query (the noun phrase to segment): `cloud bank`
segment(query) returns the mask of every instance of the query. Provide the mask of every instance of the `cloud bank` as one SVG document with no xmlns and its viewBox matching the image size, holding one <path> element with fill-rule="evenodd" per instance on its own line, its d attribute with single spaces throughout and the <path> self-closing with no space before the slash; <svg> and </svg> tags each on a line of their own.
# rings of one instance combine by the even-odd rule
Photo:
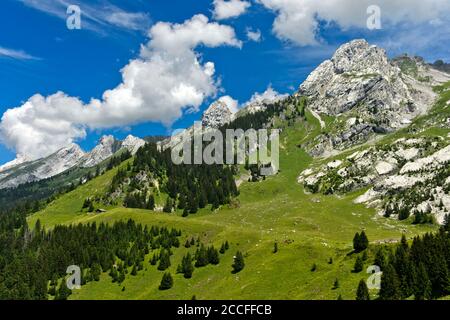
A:
<svg viewBox="0 0 450 320">
<path fill-rule="evenodd" d="M 303 46 L 312 45 L 316 45 L 322 41 L 318 33 L 319 22 L 332 23 L 336 23 L 343 31 L 352 27 L 366 28 L 367 19 L 369 16 L 367 13 L 367 8 L 372 5 L 378 5 L 381 10 L 381 18 L 384 26 L 393 26 L 403 24 L 417 25 L 423 23 L 428 23 L 440 18 L 447 20 L 450 13 L 450 1 L 446 0 L 398 0 L 394 1 L 390 0 L 329 0 L 325 1 L 309 0 L 256 0 L 262 5 L 277 14 L 273 24 L 273 33 L 279 38 Z"/>
<path fill-rule="evenodd" d="M 35 159 L 51 154 L 74 140 L 86 137 L 86 129 L 99 129 L 130 125 L 142 122 L 160 122 L 168 126 L 183 115 L 184 111 L 197 111 L 205 99 L 216 95 L 219 84 L 215 78 L 215 67 L 213 62 L 203 62 L 194 49 L 200 45 L 208 47 L 228 46 L 241 47 L 241 42 L 237 39 L 233 28 L 210 21 L 203 15 L 197 15 L 181 24 L 158 22 L 149 31 L 150 42 L 142 46 L 138 58 L 129 62 L 121 71 L 123 80 L 116 88 L 105 91 L 101 99 L 93 99 L 86 104 L 78 98 L 59 92 L 47 97 L 36 94 L 20 107 L 7 110 L 3 115 L 0 125 L 0 141 L 20 155 Z"/>
<path fill-rule="evenodd" d="M 245 13 L 250 6 L 251 6 L 250 2 L 246 1 L 238 0 L 214 0 L 213 5 L 214 3 L 214 9 L 213 14 L 215 19 L 220 20 L 232 18 L 235 18 Z"/>
</svg>

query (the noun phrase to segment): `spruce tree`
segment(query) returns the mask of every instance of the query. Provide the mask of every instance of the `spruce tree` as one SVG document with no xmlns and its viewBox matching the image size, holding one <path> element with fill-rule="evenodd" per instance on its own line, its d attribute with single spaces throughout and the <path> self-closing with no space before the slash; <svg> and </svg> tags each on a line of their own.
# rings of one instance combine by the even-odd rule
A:
<svg viewBox="0 0 450 320">
<path fill-rule="evenodd" d="M 360 234 L 357 232 L 354 237 L 353 240 L 353 247 L 355 252 L 359 252 L 360 244 Z"/>
<path fill-rule="evenodd" d="M 386 256 L 385 256 L 383 248 L 379 248 L 376 253 L 374 263 L 377 266 L 382 270 L 385 268 L 386 264 Z"/>
<path fill-rule="evenodd" d="M 359 256 L 357 256 L 354 266 L 353 272 L 358 273 L 362 271 L 364 266 L 364 264 L 363 259 Z"/>
<path fill-rule="evenodd" d="M 220 260 L 219 259 L 219 252 L 212 246 L 210 247 L 209 247 L 207 252 L 208 260 L 209 263 L 215 265 L 219 264 Z"/>
<path fill-rule="evenodd" d="M 364 280 L 360 280 L 357 290 L 356 300 L 365 301 L 370 299 L 369 291 L 365 281 Z"/>
<path fill-rule="evenodd" d="M 401 298 L 400 285 L 399 281 L 398 276 L 394 268 L 391 264 L 388 264 L 382 274 L 381 279 L 381 286 L 379 294 L 379 298 L 382 300 L 398 300 Z"/>
<path fill-rule="evenodd" d="M 194 267 L 192 262 L 192 258 L 189 252 L 187 255 L 183 257 L 182 264 L 182 273 L 184 274 L 184 278 L 188 279 L 191 278 L 194 270 Z"/>
<path fill-rule="evenodd" d="M 202 267 L 208 265 L 209 261 L 208 256 L 208 252 L 202 243 L 199 249 L 197 250 L 195 258 L 196 260 L 195 267 Z"/>
<path fill-rule="evenodd" d="M 368 248 L 369 242 L 369 241 L 366 235 L 365 231 L 362 231 L 360 235 L 360 251 L 362 251 Z"/>
<path fill-rule="evenodd" d="M 155 254 L 157 253 L 153 254 L 152 259 L 151 257 L 150 264 L 152 265 L 156 265 L 158 260 L 157 254 Z"/>
<path fill-rule="evenodd" d="M 232 273 L 237 273 L 244 269 L 245 265 L 244 258 L 241 252 L 239 251 L 238 250 L 234 258 L 234 262 L 232 265 L 232 269 L 233 267 Z"/>
<path fill-rule="evenodd" d="M 414 296 L 416 300 L 426 300 L 431 299 L 432 289 L 432 285 L 430 280 L 429 279 L 428 274 L 423 263 L 420 263 L 418 268 L 417 271 L 417 275 L 415 284 L 414 289 Z"/>
<path fill-rule="evenodd" d="M 361 234 L 357 233 L 355 235 L 353 239 L 353 247 L 355 252 L 360 252 L 364 250 L 368 247 L 369 242 L 367 237 L 364 231 L 362 231 Z"/>
<path fill-rule="evenodd" d="M 170 273 L 169 272 L 165 272 L 163 276 L 159 287 L 159 290 L 167 290 L 171 288 L 172 288 L 173 284 L 173 279 Z"/>
<path fill-rule="evenodd" d="M 162 250 L 159 260 L 159 264 L 157 268 L 158 270 L 163 271 L 170 267 L 171 263 L 170 260 L 170 255 L 168 251 L 166 250 Z"/>
</svg>

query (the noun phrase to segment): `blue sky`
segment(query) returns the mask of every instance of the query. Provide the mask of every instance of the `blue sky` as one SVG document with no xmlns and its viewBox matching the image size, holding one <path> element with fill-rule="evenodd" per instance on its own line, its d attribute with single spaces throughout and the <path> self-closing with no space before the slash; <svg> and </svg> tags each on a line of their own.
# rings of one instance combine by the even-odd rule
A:
<svg viewBox="0 0 450 320">
<path fill-rule="evenodd" d="M 431 0 L 426 14 L 414 13 L 418 10 L 410 7 L 411 13 L 396 14 L 397 7 L 380 0 L 382 30 L 368 30 L 361 21 L 366 21 L 367 15 L 363 7 L 352 16 L 337 12 L 333 17 L 333 5 L 306 11 L 315 22 L 299 20 L 291 12 L 306 10 L 297 3 L 309 4 L 310 0 L 287 1 L 267 0 L 249 1 L 244 13 L 230 18 L 219 17 L 218 4 L 210 0 L 89 1 L 3 0 L 0 5 L 0 74 L 0 115 L 11 108 L 19 108 L 36 93 L 46 97 L 60 91 L 71 97 L 78 97 L 83 104 L 89 104 L 91 98 L 101 99 L 106 90 L 116 88 L 122 81 L 121 69 L 140 55 L 140 47 L 149 43 L 148 30 L 160 22 L 167 22 L 171 28 L 178 24 L 182 26 L 195 15 L 202 14 L 209 19 L 208 24 L 216 23 L 236 33 L 216 45 L 208 45 L 209 37 L 188 48 L 203 66 L 210 61 L 214 63 L 215 71 L 213 76 L 215 93 L 204 96 L 196 112 L 187 112 L 188 106 L 181 108 L 183 115 L 172 119 L 171 123 L 162 124 L 153 113 L 141 123 L 135 119 L 121 123 L 110 128 L 103 123 L 82 127 L 86 135 L 76 133 L 68 137 L 88 150 L 93 147 L 101 135 L 110 133 L 121 139 L 130 133 L 139 136 L 168 134 L 170 128 L 180 128 L 188 126 L 201 117 L 201 113 L 214 99 L 227 94 L 242 103 L 248 101 L 255 92 L 262 93 L 270 86 L 279 93 L 292 93 L 318 64 L 331 56 L 338 46 L 352 39 L 361 37 L 386 48 L 391 56 L 405 52 L 422 55 L 431 62 L 439 58 L 449 61 L 449 38 L 448 7 L 445 1 Z M 42 128 L 25 129 L 21 132 L 16 128 L 11 137 L 5 120 L 1 124 L 0 164 L 12 160 L 20 148 L 26 151 L 26 141 L 34 141 Z M 69 30 L 66 26 L 66 4 L 76 4 L 90 16 L 81 16 L 82 30 Z M 261 38 L 257 41 L 248 40 L 247 33 L 249 29 L 260 32 Z M 47 134 L 38 143 L 49 146 L 58 137 Z M 165 51 L 165 44 L 156 46 L 154 41 L 150 47 L 160 53 Z M 339 7 L 355 10 L 348 0 L 343 0 Z M 45 118 L 54 122 L 55 127 L 59 126 L 59 118 Z M 71 129 L 84 124 L 68 124 Z M 233 44 L 229 41 L 240 41 L 240 45 Z M 155 101 L 151 108 L 159 108 Z"/>
</svg>

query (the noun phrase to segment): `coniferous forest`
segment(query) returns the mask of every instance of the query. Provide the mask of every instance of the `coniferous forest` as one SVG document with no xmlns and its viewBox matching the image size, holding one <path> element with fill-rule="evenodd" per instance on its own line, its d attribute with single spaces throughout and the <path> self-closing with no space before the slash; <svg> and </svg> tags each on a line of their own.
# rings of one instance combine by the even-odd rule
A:
<svg viewBox="0 0 450 320">
<path fill-rule="evenodd" d="M 109 192 L 114 193 L 120 190 L 125 193 L 124 206 L 132 208 L 155 209 L 155 193 L 164 193 L 168 195 L 164 208 L 165 213 L 178 209 L 182 210 L 184 215 L 192 214 L 210 204 L 214 210 L 221 205 L 230 203 L 231 199 L 239 194 L 234 179 L 236 172 L 236 166 L 212 165 L 194 165 L 184 164 L 176 165 L 172 162 L 170 149 L 160 152 L 156 144 L 148 143 L 138 151 L 132 164 L 125 169 L 119 170 L 112 182 Z"/>
<path fill-rule="evenodd" d="M 98 281 L 101 272 L 108 272 L 114 282 L 122 283 L 130 268 L 133 275 L 144 268 L 144 264 L 149 264 L 144 258 L 151 252 L 169 252 L 180 246 L 181 231 L 154 226 L 150 227 L 137 224 L 132 220 L 116 222 L 112 225 L 102 224 L 81 224 L 74 226 L 57 226 L 53 229 L 48 231 L 43 228 L 39 220 L 31 231 L 21 215 L 12 214 L 2 220 L 0 234 L 0 299 L 47 299 L 51 297 L 58 299 L 66 299 L 70 294 L 64 280 L 68 266 L 75 265 L 81 267 L 81 284 L 91 281 Z M 159 253 L 158 261 L 165 255 Z"/>
</svg>

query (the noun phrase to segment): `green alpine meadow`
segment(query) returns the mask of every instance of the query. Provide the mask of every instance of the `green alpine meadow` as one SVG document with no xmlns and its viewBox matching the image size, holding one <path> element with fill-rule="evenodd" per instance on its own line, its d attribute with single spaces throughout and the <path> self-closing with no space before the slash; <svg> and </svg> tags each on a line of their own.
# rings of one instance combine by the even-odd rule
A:
<svg viewBox="0 0 450 320">
<path fill-rule="evenodd" d="M 62 56 L 79 61 L 63 48 L 58 59 L 35 47 L 34 54 L 0 45 L 0 73 L 28 69 L 43 68 L 42 92 L 53 91 L 55 86 L 64 88 L 51 95 L 22 96 L 36 86 L 25 78 L 22 93 L 5 90 L 5 105 L 21 96 L 20 106 L 3 110 L 0 125 L 0 143 L 5 147 L 0 168 L 0 300 L 110 300 L 178 300 L 178 315 L 213 316 L 219 312 L 209 305 L 189 305 L 188 300 L 266 301 L 277 300 L 449 300 L 450 292 L 450 65 L 440 58 L 449 54 L 446 33 L 438 33 L 442 40 L 431 39 L 430 21 L 448 31 L 445 12 L 450 12 L 445 2 L 431 1 L 434 9 L 413 10 L 418 21 L 410 21 L 409 5 L 400 14 L 386 1 L 367 7 L 364 0 L 352 9 L 359 19 L 344 15 L 334 2 L 320 6 L 305 0 L 216 1 L 209 4 L 175 5 L 171 9 L 157 0 L 150 10 L 147 4 L 81 2 L 68 8 L 61 3 L 22 1 L 4 6 L 46 21 L 43 26 L 59 46 L 72 46 L 83 40 L 92 52 L 81 50 L 79 60 L 91 55 L 95 61 L 59 77 Z M 222 305 L 230 315 L 270 315 L 272 305 Z M 119 80 L 107 73 L 107 65 L 126 61 Z M 274 78 L 264 93 L 247 94 L 256 82 L 268 83 L 267 78 Z M 406 39 L 430 34 L 420 49 Z M 61 34 L 53 35 L 56 21 L 63 24 Z M 180 13 L 195 10 L 201 13 L 187 17 Z M 351 10 L 347 1 L 340 1 L 342 7 Z M 241 102 L 231 96 L 233 91 L 241 97 Z M 0 89 L 8 87 L 0 79 Z M 88 69 L 99 74 L 86 75 Z M 249 100 L 242 103 L 244 92 Z"/>
</svg>

